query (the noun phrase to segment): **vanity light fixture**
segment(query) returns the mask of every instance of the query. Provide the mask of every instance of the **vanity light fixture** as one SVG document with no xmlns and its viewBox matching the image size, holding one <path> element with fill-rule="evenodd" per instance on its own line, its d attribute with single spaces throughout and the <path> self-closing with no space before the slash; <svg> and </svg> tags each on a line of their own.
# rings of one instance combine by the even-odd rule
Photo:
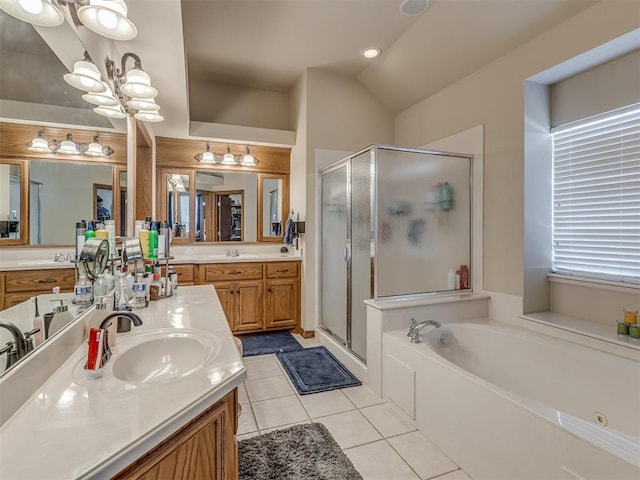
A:
<svg viewBox="0 0 640 480">
<path fill-rule="evenodd" d="M 71 18 L 76 26 L 84 26 L 95 33 L 110 39 L 126 41 L 135 38 L 137 34 L 137 29 L 131 20 L 127 16 L 128 10 L 124 0 L 0 0 L 0 9 L 21 20 L 37 26 L 54 27 L 62 24 L 65 19 L 60 6 L 65 5 L 69 8 Z"/>
<path fill-rule="evenodd" d="M 209 146 L 207 142 L 206 151 L 197 154 L 193 157 L 199 162 L 205 164 L 212 164 L 219 163 L 214 153 L 210 151 Z"/>
<path fill-rule="evenodd" d="M 66 135 L 66 140 L 64 140 L 56 150 L 56 153 L 60 153 L 70 155 L 79 155 L 80 151 L 77 144 L 73 141 L 71 132 Z"/>
<path fill-rule="evenodd" d="M 73 141 L 71 133 L 67 133 L 65 141 L 61 142 L 54 140 L 47 142 L 44 131 L 39 130 L 37 136 L 27 143 L 27 150 L 38 153 L 59 153 L 69 155 L 77 155 L 81 154 L 92 157 L 104 157 L 112 155 L 115 151 L 109 146 L 102 146 L 99 142 L 97 133 L 93 138 L 93 142 L 88 144 L 84 143 L 77 143 Z"/>
<path fill-rule="evenodd" d="M 230 147 L 227 147 L 227 151 L 223 156 L 221 164 L 224 165 L 235 165 L 237 164 L 236 160 L 234 156 L 230 151 Z"/>
<path fill-rule="evenodd" d="M 126 41 L 135 38 L 137 34 L 137 30 L 135 26 L 127 16 L 128 10 L 124 0 L 90 0 L 88 5 L 81 6 L 77 11 L 78 16 L 80 20 L 87 28 L 96 33 L 110 39 Z"/>
<path fill-rule="evenodd" d="M 0 9 L 12 16 L 18 19 L 37 26 L 48 27 L 53 27 L 61 25 L 64 21 L 64 17 L 61 11 L 55 2 L 51 0 L 0 0 Z"/>
<path fill-rule="evenodd" d="M 43 130 L 37 132 L 37 136 L 32 139 L 27 145 L 27 150 L 38 153 L 51 153 L 50 149 Z"/>
<path fill-rule="evenodd" d="M 256 166 L 258 162 L 258 160 L 251 154 L 248 145 L 247 147 L 247 152 L 242 158 L 241 165 L 244 166 Z"/>
<path fill-rule="evenodd" d="M 64 75 L 64 80 L 70 85 L 80 90 L 93 93 L 102 93 L 104 90 L 104 86 L 101 80 L 101 75 L 97 67 L 93 62 L 87 51 L 85 50 L 83 60 L 75 62 L 73 72 L 68 74 Z"/>
<path fill-rule="evenodd" d="M 95 105 L 102 106 L 114 107 L 119 105 L 118 100 L 114 96 L 111 90 L 106 82 L 102 81 L 101 83 L 104 89 L 102 92 L 95 93 L 91 92 L 82 95 L 82 98 L 86 101 Z"/>
<path fill-rule="evenodd" d="M 121 68 L 117 67 L 114 61 L 107 59 L 106 64 L 107 73 L 114 86 L 114 92 L 121 104 L 123 111 L 139 120 L 150 122 L 158 122 L 165 119 L 158 113 L 159 107 L 153 99 L 158 95 L 158 91 L 151 85 L 150 77 L 142 68 L 142 63 L 140 57 L 133 53 L 129 52 L 124 54 L 121 60 Z M 126 72 L 126 63 L 128 59 L 134 59 L 134 67 Z M 101 113 L 95 109 L 96 113 Z"/>
<path fill-rule="evenodd" d="M 403 0 L 399 8 L 401 14 L 407 16 L 415 16 L 419 15 L 423 13 L 428 9 L 429 5 L 429 0 Z"/>
</svg>

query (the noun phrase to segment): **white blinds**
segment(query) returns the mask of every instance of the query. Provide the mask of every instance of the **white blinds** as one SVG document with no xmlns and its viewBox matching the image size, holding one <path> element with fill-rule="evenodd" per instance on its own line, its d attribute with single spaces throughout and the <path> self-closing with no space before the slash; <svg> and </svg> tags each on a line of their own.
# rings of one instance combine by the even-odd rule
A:
<svg viewBox="0 0 640 480">
<path fill-rule="evenodd" d="M 553 272 L 635 283 L 640 283 L 640 104 L 557 127 L 552 131 L 553 143 Z"/>
</svg>

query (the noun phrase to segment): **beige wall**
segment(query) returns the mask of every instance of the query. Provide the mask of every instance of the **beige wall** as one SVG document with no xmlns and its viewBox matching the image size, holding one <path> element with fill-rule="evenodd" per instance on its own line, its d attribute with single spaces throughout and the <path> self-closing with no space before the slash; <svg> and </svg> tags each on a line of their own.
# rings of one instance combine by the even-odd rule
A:
<svg viewBox="0 0 640 480">
<path fill-rule="evenodd" d="M 479 70 L 397 115 L 395 121 L 395 143 L 404 146 L 418 146 L 480 124 L 484 125 L 485 138 L 484 177 L 484 285 L 487 290 L 521 296 L 523 289 L 523 235 L 524 81 L 529 77 L 622 35 L 640 26 L 637 1 L 606 1 L 597 4 Z"/>
<path fill-rule="evenodd" d="M 203 81 L 191 80 L 189 86 L 191 99 L 199 99 L 199 102 L 191 102 L 189 106 L 191 119 L 195 121 L 272 129 L 289 130 L 290 126 L 289 94 L 270 91 L 253 89 L 230 86 Z"/>
</svg>

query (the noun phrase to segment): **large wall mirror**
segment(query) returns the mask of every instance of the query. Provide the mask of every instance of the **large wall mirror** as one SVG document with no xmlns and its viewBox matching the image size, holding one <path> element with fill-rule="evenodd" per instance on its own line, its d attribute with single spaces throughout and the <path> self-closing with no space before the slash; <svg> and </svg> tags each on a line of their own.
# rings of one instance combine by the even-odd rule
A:
<svg viewBox="0 0 640 480">
<path fill-rule="evenodd" d="M 74 244 L 75 223 L 83 219 L 88 220 L 112 219 L 116 221 L 116 233 L 120 234 L 126 221 L 126 134 L 101 133 L 101 143 L 110 145 L 114 150 L 113 154 L 105 158 L 47 153 L 35 153 L 27 150 L 27 144 L 41 129 L 49 140 L 62 139 L 70 132 L 77 143 L 92 141 L 96 132 L 71 129 L 0 123 L 3 140 L 0 146 L 0 246 L 50 245 L 61 246 L 70 246 Z"/>
<path fill-rule="evenodd" d="M 257 166 L 203 165 L 193 158 L 208 147 L 201 142 L 157 137 L 158 186 L 157 213 L 158 220 L 167 220 L 172 227 L 177 243 L 244 242 L 281 242 L 289 208 L 289 148 L 251 146 L 251 152 L 258 160 Z M 233 154 L 238 156 L 247 151 L 246 146 L 235 146 L 230 149 Z M 210 151 L 226 151 L 227 145 L 221 146 L 209 143 Z"/>
</svg>

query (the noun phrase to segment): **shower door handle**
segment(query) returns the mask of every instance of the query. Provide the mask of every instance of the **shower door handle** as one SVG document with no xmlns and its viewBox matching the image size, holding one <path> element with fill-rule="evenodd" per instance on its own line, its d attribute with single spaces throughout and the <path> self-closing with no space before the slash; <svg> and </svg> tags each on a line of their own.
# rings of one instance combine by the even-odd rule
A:
<svg viewBox="0 0 640 480">
<path fill-rule="evenodd" d="M 350 250 L 349 246 L 347 246 L 345 247 L 344 256 L 344 260 L 345 262 L 349 262 L 350 260 Z"/>
</svg>

